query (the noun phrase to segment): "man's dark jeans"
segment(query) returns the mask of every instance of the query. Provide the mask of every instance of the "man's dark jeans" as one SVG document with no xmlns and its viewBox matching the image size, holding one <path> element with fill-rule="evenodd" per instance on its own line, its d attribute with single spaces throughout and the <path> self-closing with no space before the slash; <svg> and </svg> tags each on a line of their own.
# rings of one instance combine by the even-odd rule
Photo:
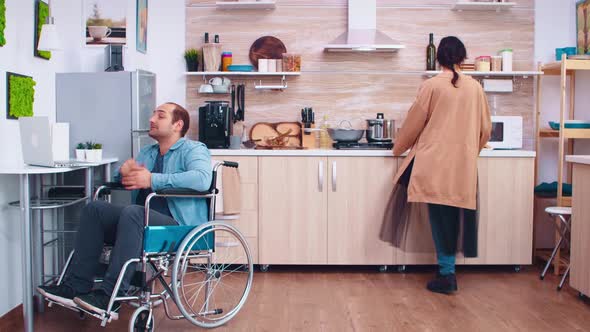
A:
<svg viewBox="0 0 590 332">
<path fill-rule="evenodd" d="M 144 228 L 144 207 L 139 205 L 121 206 L 114 205 L 104 201 L 93 201 L 84 207 L 81 214 L 80 223 L 75 244 L 75 252 L 64 283 L 70 286 L 78 293 L 87 293 L 93 288 L 93 280 L 99 268 L 99 260 L 104 244 L 113 245 L 113 249 L 110 256 L 110 263 L 100 288 L 108 294 L 112 293 L 119 274 L 126 261 L 132 258 L 139 258 L 142 251 L 142 243 Z M 179 225 L 174 219 L 150 209 L 149 226 Z M 128 268 L 121 286 L 121 290 L 127 290 L 135 268 L 135 264 Z"/>
</svg>

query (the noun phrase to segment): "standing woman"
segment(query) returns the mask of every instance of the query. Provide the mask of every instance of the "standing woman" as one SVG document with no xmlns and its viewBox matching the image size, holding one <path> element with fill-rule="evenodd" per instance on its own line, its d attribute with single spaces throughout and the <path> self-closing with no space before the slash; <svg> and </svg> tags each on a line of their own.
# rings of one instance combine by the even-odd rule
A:
<svg viewBox="0 0 590 332">
<path fill-rule="evenodd" d="M 438 48 L 437 60 L 442 67 L 443 72 L 423 83 L 399 133 L 396 138 L 393 154 L 398 156 L 410 149 L 408 154 L 394 179 L 395 186 L 383 226 L 381 238 L 401 248 L 410 228 L 421 229 L 411 225 L 422 219 L 429 220 L 437 256 L 439 271 L 434 279 L 427 284 L 427 288 L 434 292 L 449 294 L 457 290 L 455 271 L 455 259 L 460 231 L 464 240 L 463 249 L 467 258 L 476 256 L 477 240 L 476 216 L 477 174 L 477 161 L 480 152 L 490 138 L 491 120 L 487 100 L 480 83 L 460 72 L 460 65 L 466 58 L 466 48 L 458 38 L 450 36 L 442 39 Z M 417 231 L 422 238 L 426 238 L 423 231 Z M 471 255 L 466 251 L 471 246 Z"/>
</svg>

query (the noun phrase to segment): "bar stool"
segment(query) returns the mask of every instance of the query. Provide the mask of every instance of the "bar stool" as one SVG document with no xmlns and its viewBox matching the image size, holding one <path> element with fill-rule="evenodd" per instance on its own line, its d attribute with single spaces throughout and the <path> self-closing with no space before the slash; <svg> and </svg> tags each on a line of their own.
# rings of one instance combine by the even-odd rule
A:
<svg viewBox="0 0 590 332">
<path fill-rule="evenodd" d="M 540 276 L 540 279 L 543 280 L 548 269 L 550 265 L 561 245 L 564 240 L 569 248 L 570 243 L 566 235 L 571 232 L 570 224 L 572 211 L 571 207 L 547 207 L 544 211 L 553 217 L 558 217 L 561 223 L 553 223 L 560 235 L 559 241 L 555 247 Z M 569 262 L 566 270 L 556 290 L 561 290 L 569 272 L 570 269 Z"/>
</svg>

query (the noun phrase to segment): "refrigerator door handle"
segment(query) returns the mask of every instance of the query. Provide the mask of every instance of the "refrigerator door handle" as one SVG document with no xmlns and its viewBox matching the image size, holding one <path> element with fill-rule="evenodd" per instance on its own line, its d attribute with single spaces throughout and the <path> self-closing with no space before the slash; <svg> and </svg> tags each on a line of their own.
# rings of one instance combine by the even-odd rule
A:
<svg viewBox="0 0 590 332">
<path fill-rule="evenodd" d="M 132 133 L 149 133 L 150 130 L 148 129 L 144 129 L 146 130 L 132 130 Z"/>
</svg>

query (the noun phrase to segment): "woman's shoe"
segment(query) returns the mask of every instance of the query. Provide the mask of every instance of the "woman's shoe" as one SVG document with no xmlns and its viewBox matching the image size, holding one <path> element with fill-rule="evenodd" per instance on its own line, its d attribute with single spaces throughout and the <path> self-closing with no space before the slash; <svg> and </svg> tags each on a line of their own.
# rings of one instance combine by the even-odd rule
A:
<svg viewBox="0 0 590 332">
<path fill-rule="evenodd" d="M 427 285 L 427 289 L 435 293 L 450 294 L 458 290 L 456 278 L 455 274 L 441 275 L 437 273 L 436 279 L 430 281 Z"/>
</svg>

